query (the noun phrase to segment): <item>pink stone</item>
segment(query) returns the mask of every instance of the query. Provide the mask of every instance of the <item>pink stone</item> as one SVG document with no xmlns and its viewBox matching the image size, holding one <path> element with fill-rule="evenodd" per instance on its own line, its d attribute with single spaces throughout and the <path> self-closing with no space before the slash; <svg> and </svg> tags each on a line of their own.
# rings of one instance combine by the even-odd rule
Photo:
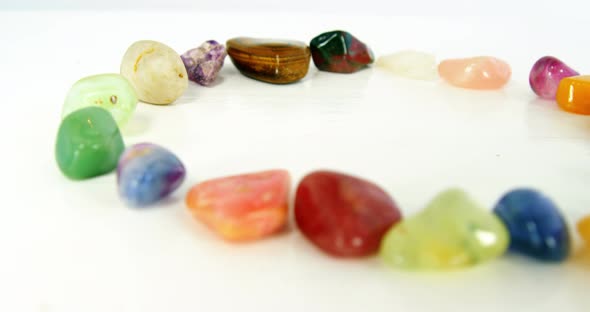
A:
<svg viewBox="0 0 590 312">
<path fill-rule="evenodd" d="M 559 84 L 562 79 L 565 78 L 579 75 L 579 73 L 568 66 L 560 60 L 551 56 L 545 56 L 538 60 L 532 67 L 529 78 L 529 82 L 532 89 L 539 97 L 547 99 L 555 99 Z"/>
<path fill-rule="evenodd" d="M 328 171 L 317 171 L 305 176 L 297 188 L 295 202 L 295 220 L 302 233 L 319 248 L 333 256 L 342 257 L 359 257 L 371 255 L 378 251 L 382 237 L 390 227 L 401 219 L 401 214 L 397 206 L 389 195 L 378 186 L 366 180 L 340 173 Z"/>
<path fill-rule="evenodd" d="M 511 76 L 511 70 L 509 65 L 505 62 L 497 58 L 485 56 L 459 59 L 450 59 L 442 61 L 438 67 L 439 75 L 450 84 L 460 88 L 487 90 L 499 89 L 505 85 L 509 80 Z"/>
<path fill-rule="evenodd" d="M 223 238 L 229 241 L 248 241 L 263 238 L 284 229 L 288 218 L 288 200 L 290 188 L 290 177 L 288 172 L 284 170 L 271 170 L 262 172 L 219 178 L 203 182 L 193 187 L 186 196 L 186 205 L 196 219 L 201 221 Z"/>
</svg>

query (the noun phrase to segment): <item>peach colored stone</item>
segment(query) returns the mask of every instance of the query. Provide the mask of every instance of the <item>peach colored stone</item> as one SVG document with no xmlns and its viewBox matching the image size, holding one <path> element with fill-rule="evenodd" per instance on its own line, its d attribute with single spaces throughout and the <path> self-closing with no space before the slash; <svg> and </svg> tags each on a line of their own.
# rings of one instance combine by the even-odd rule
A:
<svg viewBox="0 0 590 312">
<path fill-rule="evenodd" d="M 442 61 L 438 67 L 439 75 L 450 84 L 460 88 L 487 90 L 498 89 L 502 87 L 509 81 L 511 74 L 511 68 L 507 63 L 497 58 L 485 56 L 459 59 L 450 59 Z"/>
<path fill-rule="evenodd" d="M 219 178 L 203 182 L 193 187 L 186 196 L 186 205 L 196 219 L 202 222 L 223 238 L 229 241 L 249 241 L 259 239 L 275 233 L 285 228 L 288 217 L 288 200 L 290 188 L 290 177 L 288 172 L 284 170 L 272 170 L 261 172 Z"/>
</svg>

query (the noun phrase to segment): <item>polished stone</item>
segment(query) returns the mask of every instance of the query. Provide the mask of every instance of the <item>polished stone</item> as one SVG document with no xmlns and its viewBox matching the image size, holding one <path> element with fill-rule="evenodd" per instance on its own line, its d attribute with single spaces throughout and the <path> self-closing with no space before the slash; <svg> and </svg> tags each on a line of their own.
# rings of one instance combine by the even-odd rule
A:
<svg viewBox="0 0 590 312">
<path fill-rule="evenodd" d="M 383 260 L 387 265 L 398 268 L 414 270 L 445 270 L 471 266 L 493 259 L 503 254 L 508 247 L 509 239 L 507 231 L 499 218 L 474 201 L 464 191 L 457 189 L 452 189 L 441 193 L 432 200 L 424 210 L 413 216 L 405 219 L 388 231 L 383 240 L 380 253 Z"/>
<path fill-rule="evenodd" d="M 574 70 L 557 58 L 550 56 L 545 56 L 538 60 L 533 66 L 530 72 L 529 78 L 529 82 L 532 89 L 539 97 L 552 100 L 556 98 L 556 95 L 559 84 L 562 79 L 567 77 L 580 75 Z"/>
<path fill-rule="evenodd" d="M 97 106 L 89 106 L 75 111 L 64 118 L 59 128 L 55 148 L 55 155 L 58 166 L 64 175 L 75 180 L 85 179 L 108 173 L 115 169 L 118 159 L 124 149 L 124 144 L 118 127 L 111 114 L 106 110 Z"/>
<path fill-rule="evenodd" d="M 198 47 L 190 50 L 181 55 L 183 61 L 187 70 L 189 80 L 193 81 L 204 86 L 210 86 L 215 80 L 224 63 L 224 60 L 227 54 L 224 46 L 216 41 L 212 40 L 208 40 Z"/>
<path fill-rule="evenodd" d="M 124 126 L 134 112 L 138 101 L 135 91 L 133 87 L 126 78 L 118 74 L 101 74 L 83 78 L 75 83 L 68 92 L 62 111 L 62 118 L 81 108 L 92 106 L 99 106 L 110 112 L 117 123 L 119 127 Z"/>
<path fill-rule="evenodd" d="M 171 48 L 164 44 L 156 41 L 145 40 L 133 43 L 128 49 L 123 57 L 120 68 L 121 75 L 128 79 L 134 87 L 138 97 L 142 101 L 147 103 L 163 105 L 172 103 L 180 97 L 186 90 L 188 85 L 188 75 L 183 62 L 179 55 Z"/>
<path fill-rule="evenodd" d="M 186 205 L 195 218 L 201 221 L 221 237 L 229 241 L 248 241 L 257 240 L 279 232 L 285 228 L 288 218 L 288 204 L 290 189 L 290 177 L 288 172 L 284 170 L 271 170 L 262 172 L 252 173 L 214 179 L 200 183 L 191 188 L 186 197 Z"/>
<path fill-rule="evenodd" d="M 579 221 L 577 225 L 578 232 L 582 238 L 588 248 L 590 248 L 590 215 L 589 215 Z"/>
<path fill-rule="evenodd" d="M 383 235 L 390 227 L 401 219 L 401 213 L 391 197 L 377 185 L 365 180 L 345 174 L 329 171 L 316 171 L 305 176 L 297 188 L 295 200 L 295 220 L 302 233 L 319 248 L 329 254 L 339 257 L 358 257 L 371 255 L 377 252 Z"/>
<path fill-rule="evenodd" d="M 436 57 L 432 54 L 416 51 L 408 50 L 406 51 L 402 51 L 392 54 L 379 57 L 376 64 L 379 67 L 398 76 L 418 80 L 434 80 L 438 78 Z"/>
<path fill-rule="evenodd" d="M 558 208 L 548 197 L 537 191 L 529 189 L 515 189 L 504 195 L 495 206 L 494 211 L 501 219 L 508 229 L 510 234 L 510 250 L 541 260 L 553 262 L 563 261 L 569 256 L 571 242 L 568 227 Z"/>
<path fill-rule="evenodd" d="M 236 68 L 244 75 L 257 80 L 277 84 L 286 84 L 295 82 L 305 77 L 309 69 L 310 55 L 309 47 L 303 42 L 288 40 L 262 39 L 243 37 L 239 37 L 228 40 L 226 44 L 228 54 Z"/>
<path fill-rule="evenodd" d="M 511 68 L 507 63 L 497 58 L 485 56 L 459 59 L 450 59 L 444 60 L 439 64 L 438 69 L 440 77 L 450 84 L 457 87 L 469 89 L 487 90 L 500 89 L 508 82 L 511 76 Z"/>
<path fill-rule="evenodd" d="M 337 73 L 353 73 L 365 68 L 374 61 L 374 56 L 370 48 L 351 34 L 345 31 L 338 30 L 322 33 L 311 40 L 310 45 L 312 56 L 314 63 L 319 70 Z"/>
<path fill-rule="evenodd" d="M 584 76 L 573 76 L 562 79 L 559 85 L 556 98 L 559 107 L 566 111 L 578 114 L 590 115 L 590 75 Z"/>
<path fill-rule="evenodd" d="M 145 206 L 156 202 L 168 196 L 181 185 L 186 175 L 186 171 L 184 166 L 177 156 L 168 150 L 160 146 L 149 143 L 139 143 L 127 148 L 121 156 L 118 162 L 117 171 L 117 176 L 118 190 L 121 197 L 131 206 Z"/>
</svg>

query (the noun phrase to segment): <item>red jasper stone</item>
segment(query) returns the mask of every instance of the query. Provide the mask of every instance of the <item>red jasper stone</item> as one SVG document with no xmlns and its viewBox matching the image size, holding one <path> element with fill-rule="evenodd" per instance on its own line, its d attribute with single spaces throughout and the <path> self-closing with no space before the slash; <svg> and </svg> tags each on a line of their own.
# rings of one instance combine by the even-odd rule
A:
<svg viewBox="0 0 590 312">
<path fill-rule="evenodd" d="M 308 239 L 325 252 L 338 257 L 359 257 L 371 255 L 378 251 L 382 237 L 390 227 L 401 219 L 401 214 L 398 208 L 390 196 L 378 186 L 368 181 L 341 173 L 326 171 L 317 171 L 305 176 L 297 188 L 295 202 L 295 219 L 299 228 Z"/>
</svg>

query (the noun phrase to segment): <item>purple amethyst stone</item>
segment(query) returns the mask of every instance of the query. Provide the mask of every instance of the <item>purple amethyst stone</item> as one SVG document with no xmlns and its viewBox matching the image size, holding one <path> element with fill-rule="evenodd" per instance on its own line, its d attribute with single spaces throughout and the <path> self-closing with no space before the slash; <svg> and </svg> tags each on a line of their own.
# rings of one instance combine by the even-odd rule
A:
<svg viewBox="0 0 590 312">
<path fill-rule="evenodd" d="M 218 73 L 222 67 L 226 56 L 227 55 L 225 47 L 221 44 L 213 40 L 210 40 L 205 42 L 199 47 L 190 50 L 181 55 L 181 59 L 183 60 L 185 66 L 190 80 L 204 86 L 210 86 L 215 80 Z"/>
<path fill-rule="evenodd" d="M 557 91 L 560 82 L 563 78 L 580 75 L 579 73 L 568 66 L 557 58 L 550 56 L 545 56 L 538 60 L 533 66 L 530 73 L 529 80 L 531 88 L 539 97 L 547 99 L 555 99 Z"/>
</svg>

